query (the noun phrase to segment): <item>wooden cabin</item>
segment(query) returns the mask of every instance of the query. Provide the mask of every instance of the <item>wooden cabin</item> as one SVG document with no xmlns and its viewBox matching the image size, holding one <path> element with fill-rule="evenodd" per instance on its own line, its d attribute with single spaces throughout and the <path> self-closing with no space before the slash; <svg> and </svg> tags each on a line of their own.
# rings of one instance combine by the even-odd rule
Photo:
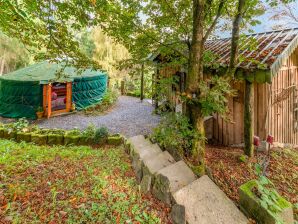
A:
<svg viewBox="0 0 298 224">
<path fill-rule="evenodd" d="M 237 96 L 230 98 L 228 102 L 230 121 L 225 121 L 219 114 L 213 114 L 211 123 L 209 118 L 208 138 L 217 143 L 224 145 L 238 145 L 244 143 L 244 111 L 245 83 L 247 80 L 253 84 L 253 112 L 254 134 L 264 140 L 268 134 L 272 135 L 276 144 L 280 146 L 289 145 L 298 145 L 298 28 L 291 29 L 247 35 L 240 46 L 239 53 L 239 57 L 244 60 L 237 65 L 236 80 L 232 85 L 237 91 Z M 210 40 L 205 43 L 205 50 L 212 52 L 215 56 L 214 62 L 220 65 L 219 69 L 215 70 L 207 68 L 206 78 L 210 75 L 219 73 L 226 68 L 229 63 L 231 40 L 230 38 Z M 179 75 L 180 84 L 179 91 L 183 91 L 184 87 L 185 74 L 185 70 L 164 67 L 160 69 L 162 62 L 157 55 L 154 61 L 156 62 L 156 76 L 163 77 L 168 77 L 172 75 Z M 169 86 L 169 99 L 179 108 L 179 101 L 176 93 L 177 89 Z M 255 48 L 248 47 L 254 42 Z"/>
</svg>

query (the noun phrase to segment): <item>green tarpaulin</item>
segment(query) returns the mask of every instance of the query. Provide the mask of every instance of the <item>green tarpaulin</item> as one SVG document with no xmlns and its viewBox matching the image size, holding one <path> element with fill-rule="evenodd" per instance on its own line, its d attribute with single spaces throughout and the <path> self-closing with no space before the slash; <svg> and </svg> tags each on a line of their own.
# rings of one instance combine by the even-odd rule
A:
<svg viewBox="0 0 298 224">
<path fill-rule="evenodd" d="M 107 87 L 107 74 L 103 72 L 88 69 L 81 73 L 78 73 L 76 69 L 71 67 L 66 67 L 63 72 L 64 73 L 63 77 L 57 78 L 57 71 L 63 67 L 60 65 L 46 62 L 42 62 L 19 70 L 0 77 L 0 116 L 6 117 L 17 118 L 25 117 L 35 119 L 36 117 L 36 108 L 42 105 L 43 84 L 58 82 L 72 82 L 72 93 L 73 91 L 72 99 L 75 104 L 77 109 L 80 110 L 89 106 L 100 103 Z"/>
</svg>

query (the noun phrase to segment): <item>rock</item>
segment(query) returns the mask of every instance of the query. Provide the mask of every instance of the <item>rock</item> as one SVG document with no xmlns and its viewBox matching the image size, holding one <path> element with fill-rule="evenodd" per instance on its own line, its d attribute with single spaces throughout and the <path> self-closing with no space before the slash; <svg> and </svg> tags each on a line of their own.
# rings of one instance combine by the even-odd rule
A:
<svg viewBox="0 0 298 224">
<path fill-rule="evenodd" d="M 186 221 L 190 224 L 247 224 L 248 222 L 247 218 L 243 215 L 230 199 L 226 196 L 224 192 L 220 190 L 218 186 L 206 175 L 205 175 L 190 184 L 181 189 L 174 193 L 173 197 L 176 203 L 181 205 L 185 207 Z"/>
<path fill-rule="evenodd" d="M 153 176 L 156 172 L 174 163 L 175 163 L 175 161 L 173 157 L 166 151 L 163 152 L 158 154 L 159 155 L 148 156 L 143 159 L 143 175 L 149 175 Z"/>
<path fill-rule="evenodd" d="M 172 220 L 173 224 L 184 224 L 186 223 L 185 212 L 185 207 L 181 205 L 177 204 L 176 204 L 172 206 L 171 213 L 170 215 Z"/>
<path fill-rule="evenodd" d="M 4 128 L 0 126 L 0 138 L 3 138 L 4 134 Z"/>
<path fill-rule="evenodd" d="M 260 200 L 253 192 L 252 189 L 257 186 L 256 180 L 252 180 L 248 182 L 239 187 L 240 201 L 240 206 L 243 211 L 250 217 L 254 218 L 258 223 L 270 224 L 274 224 L 278 223 L 276 219 L 268 209 L 261 205 Z M 294 223 L 293 212 L 292 204 L 284 199 L 284 198 L 278 195 L 277 204 L 282 210 L 282 211 L 277 214 L 284 222 L 285 223 L 289 224 L 293 224 Z"/>
<path fill-rule="evenodd" d="M 47 143 L 47 135 L 37 134 L 39 133 L 31 133 L 31 142 L 32 142 L 38 145 L 46 145 Z"/>
<path fill-rule="evenodd" d="M 17 132 L 17 138 L 16 136 L 17 142 L 25 141 L 26 142 L 31 142 L 31 133 Z"/>
<path fill-rule="evenodd" d="M 63 145 L 64 141 L 64 137 L 63 135 L 55 134 L 50 134 L 52 133 L 48 134 L 48 139 L 47 141 L 48 145 Z"/>
<path fill-rule="evenodd" d="M 70 135 L 67 135 L 67 133 L 64 137 L 64 144 L 67 145 L 78 145 L 80 140 L 80 136 L 72 135 L 74 136 Z"/>
<path fill-rule="evenodd" d="M 135 171 L 136 175 L 138 181 L 141 181 L 143 173 L 142 170 L 143 166 L 141 161 L 147 157 L 150 157 L 155 156 L 161 153 L 162 152 L 158 145 L 156 144 L 152 145 L 154 144 L 146 145 L 144 144 L 143 146 L 139 146 L 135 147 L 133 151 L 131 151 L 132 159 L 132 165 Z"/>
<path fill-rule="evenodd" d="M 149 192 L 150 192 L 151 188 L 152 178 L 150 175 L 146 175 L 144 176 L 143 177 L 140 185 L 141 189 L 141 192 L 145 194 Z"/>
<path fill-rule="evenodd" d="M 143 135 L 137 135 L 139 136 L 135 136 L 128 139 L 127 144 L 129 147 L 129 153 L 132 157 L 132 153 L 136 150 L 135 149 L 146 147 L 152 145 L 148 140 L 147 141 Z"/>
<path fill-rule="evenodd" d="M 179 151 L 177 151 L 179 150 L 173 147 L 168 147 L 167 150 L 173 157 L 176 161 L 179 161 L 183 159 Z"/>
<path fill-rule="evenodd" d="M 107 140 L 107 142 L 110 146 L 111 145 L 117 146 L 122 144 L 123 142 L 123 137 L 121 136 L 109 136 Z"/>
<path fill-rule="evenodd" d="M 184 187 L 192 182 L 196 179 L 196 177 L 190 168 L 186 165 L 184 161 L 179 161 L 164 168 L 158 171 L 155 176 L 155 179 L 153 187 L 153 194 L 160 200 L 168 204 L 172 204 L 172 196 L 175 192 Z"/>
<path fill-rule="evenodd" d="M 154 154 L 150 156 L 144 156 L 146 157 L 142 160 L 141 169 L 141 175 L 143 179 L 142 178 L 141 185 L 143 181 L 147 182 L 150 176 L 150 185 L 148 186 L 146 184 L 146 192 L 150 191 L 151 189 L 151 187 L 154 181 L 154 175 L 155 173 L 163 168 L 172 164 L 176 162 L 175 161 L 171 155 L 166 151 L 158 154 Z M 146 180 L 142 180 L 144 179 L 145 176 L 146 178 Z"/>
</svg>

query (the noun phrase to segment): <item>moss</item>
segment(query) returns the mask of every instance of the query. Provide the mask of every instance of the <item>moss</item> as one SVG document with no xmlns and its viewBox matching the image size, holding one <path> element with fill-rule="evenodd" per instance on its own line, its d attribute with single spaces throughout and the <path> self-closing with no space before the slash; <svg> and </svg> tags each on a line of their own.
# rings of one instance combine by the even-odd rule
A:
<svg viewBox="0 0 298 224">
<path fill-rule="evenodd" d="M 32 133 L 31 136 L 31 141 L 36 144 L 39 145 L 46 145 L 47 143 L 47 135 L 36 133 Z"/>
<path fill-rule="evenodd" d="M 79 142 L 80 145 L 90 145 L 94 144 L 94 139 L 89 137 L 83 136 L 81 136 Z"/>
<path fill-rule="evenodd" d="M 4 128 L 2 127 L 0 127 L 0 138 L 3 138 L 4 134 Z"/>
<path fill-rule="evenodd" d="M 27 142 L 31 142 L 31 133 L 17 132 L 17 136 L 16 138 L 18 142 L 24 141 Z"/>
<path fill-rule="evenodd" d="M 55 134 L 52 133 L 48 134 L 47 144 L 48 143 L 50 145 L 63 145 L 64 143 L 64 136 L 60 134 Z"/>
<path fill-rule="evenodd" d="M 78 145 L 80 140 L 80 136 L 70 135 L 65 135 L 64 138 L 64 144 L 67 145 Z"/>
<path fill-rule="evenodd" d="M 248 156 L 244 155 L 242 155 L 239 157 L 239 161 L 245 163 L 247 163 L 248 159 Z"/>
<path fill-rule="evenodd" d="M 108 137 L 107 142 L 109 145 L 113 145 L 117 146 L 123 143 L 123 138 L 119 135 L 117 136 L 110 136 Z"/>
<path fill-rule="evenodd" d="M 277 223 L 276 216 L 276 214 L 274 214 L 268 209 L 264 207 L 261 203 L 261 199 L 255 195 L 252 189 L 257 186 L 257 180 L 252 180 L 248 182 L 239 187 L 240 201 L 240 206 L 243 211 L 250 217 L 253 217 L 258 223 L 273 224 Z M 278 196 L 278 201 L 277 205 L 281 208 L 282 211 L 278 214 L 277 215 L 287 220 L 291 220 L 293 215 L 291 212 L 292 208 L 292 205 L 279 195 Z"/>
<path fill-rule="evenodd" d="M 255 195 L 252 191 L 253 188 L 256 187 L 257 187 L 257 180 L 250 180 L 250 181 L 246 183 L 241 186 L 240 187 L 241 190 L 246 193 L 246 194 L 252 198 L 253 198 L 259 202 L 260 200 L 259 198 L 255 196 Z M 283 198 L 282 196 L 278 195 L 277 204 L 281 209 L 283 209 L 287 208 L 292 207 L 292 204 Z"/>
<path fill-rule="evenodd" d="M 9 129 L 4 129 L 3 136 L 3 138 L 10 139 L 16 139 L 17 134 L 16 131 Z"/>
</svg>

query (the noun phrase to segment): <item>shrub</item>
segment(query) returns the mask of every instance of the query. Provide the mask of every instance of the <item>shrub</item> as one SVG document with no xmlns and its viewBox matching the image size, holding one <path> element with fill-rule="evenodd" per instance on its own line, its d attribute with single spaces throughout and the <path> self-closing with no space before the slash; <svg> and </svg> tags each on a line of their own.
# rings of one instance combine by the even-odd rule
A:
<svg viewBox="0 0 298 224">
<path fill-rule="evenodd" d="M 184 116 L 180 113 L 165 113 L 159 125 L 155 128 L 151 137 L 152 140 L 159 143 L 160 146 L 166 149 L 173 149 L 178 150 L 180 155 L 189 156 L 192 145 L 194 139 L 199 137 L 197 133 L 193 128 L 188 118 Z"/>
<path fill-rule="evenodd" d="M 20 118 L 17 122 L 13 123 L 12 127 L 15 131 L 20 132 L 24 132 L 28 131 L 29 122 L 24 118 Z"/>
<path fill-rule="evenodd" d="M 117 91 L 113 89 L 108 89 L 104 95 L 102 101 L 98 104 L 94 106 L 89 107 L 86 109 L 85 110 L 85 114 L 90 115 L 95 115 L 100 114 L 105 111 L 112 107 L 117 101 L 119 95 Z"/>
<path fill-rule="evenodd" d="M 101 127 L 97 129 L 96 128 L 95 135 L 95 143 L 101 143 L 105 138 L 106 140 L 109 134 L 108 129 L 105 127 Z"/>
<path fill-rule="evenodd" d="M 82 136 L 89 139 L 94 138 L 96 130 L 96 127 L 92 124 L 88 125 L 88 127 L 82 132 Z"/>
</svg>

